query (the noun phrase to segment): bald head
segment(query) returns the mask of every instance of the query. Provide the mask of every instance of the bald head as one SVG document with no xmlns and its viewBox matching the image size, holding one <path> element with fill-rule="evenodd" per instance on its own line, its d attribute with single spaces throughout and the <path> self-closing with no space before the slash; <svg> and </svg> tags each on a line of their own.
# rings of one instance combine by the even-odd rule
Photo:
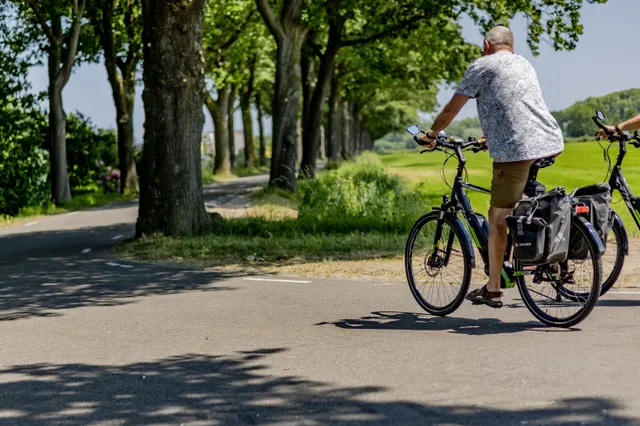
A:
<svg viewBox="0 0 640 426">
<path fill-rule="evenodd" d="M 495 47 L 500 46 L 508 46 L 512 48 L 514 47 L 515 40 L 512 31 L 508 28 L 504 26 L 496 26 L 489 31 L 485 37 L 485 38 L 491 45 Z"/>
</svg>

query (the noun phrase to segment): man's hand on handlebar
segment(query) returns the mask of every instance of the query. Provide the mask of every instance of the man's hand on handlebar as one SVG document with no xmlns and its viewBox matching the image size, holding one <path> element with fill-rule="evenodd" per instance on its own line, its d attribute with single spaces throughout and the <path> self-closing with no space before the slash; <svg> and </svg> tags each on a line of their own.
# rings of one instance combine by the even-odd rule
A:
<svg viewBox="0 0 640 426">
<path fill-rule="evenodd" d="M 433 132 L 430 130 L 423 135 L 418 138 L 419 140 L 419 144 L 428 150 L 431 151 L 435 150 L 437 146 L 437 135 L 433 135 Z"/>
<path fill-rule="evenodd" d="M 484 136 L 476 142 L 480 143 L 478 144 L 482 144 L 482 148 L 479 149 L 482 151 L 488 151 L 488 146 L 486 145 L 487 141 L 485 137 Z"/>
<path fill-rule="evenodd" d="M 614 126 L 609 126 L 605 125 L 604 127 L 606 127 L 607 131 L 603 129 L 601 129 L 597 132 L 596 137 L 599 138 L 607 138 L 617 133 L 616 127 Z"/>
</svg>

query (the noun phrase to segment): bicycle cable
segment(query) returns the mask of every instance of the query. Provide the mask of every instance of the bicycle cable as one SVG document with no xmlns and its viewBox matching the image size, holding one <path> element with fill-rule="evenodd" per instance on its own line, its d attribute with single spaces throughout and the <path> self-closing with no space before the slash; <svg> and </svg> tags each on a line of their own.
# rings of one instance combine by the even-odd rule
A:
<svg viewBox="0 0 640 426">
<path fill-rule="evenodd" d="M 446 153 L 447 157 L 444 162 L 441 168 L 441 177 L 446 186 L 450 189 L 453 190 L 452 186 L 450 186 L 446 177 L 445 172 L 446 165 L 451 158 L 455 156 L 455 154 Z"/>
<path fill-rule="evenodd" d="M 604 160 L 607 165 L 607 172 L 605 177 L 604 182 L 608 181 L 613 171 L 611 164 L 612 163 L 611 156 L 609 151 L 615 143 L 615 142 L 610 141 L 608 146 L 605 148 L 602 144 L 600 140 L 598 140 L 598 144 L 603 151 Z M 616 201 L 611 200 L 610 204 L 618 204 L 623 201 L 622 197 Z"/>
<path fill-rule="evenodd" d="M 605 148 L 601 142 L 602 141 L 598 140 L 598 144 L 603 151 L 603 154 L 604 160 L 607 165 L 607 171 L 604 180 L 605 183 L 609 178 L 610 176 L 613 171 L 611 164 L 611 157 L 609 152 L 614 143 L 610 141 L 608 146 Z"/>
</svg>

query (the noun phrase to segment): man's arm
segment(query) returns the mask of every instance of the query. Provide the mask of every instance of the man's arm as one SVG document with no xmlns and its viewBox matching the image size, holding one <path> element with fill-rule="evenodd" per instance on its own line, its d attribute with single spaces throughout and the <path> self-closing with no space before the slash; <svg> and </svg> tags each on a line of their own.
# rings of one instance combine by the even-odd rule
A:
<svg viewBox="0 0 640 426">
<path fill-rule="evenodd" d="M 621 123 L 617 126 L 604 126 L 612 133 L 617 133 L 618 129 L 622 132 L 623 131 L 629 131 L 636 130 L 640 129 L 640 115 L 632 118 L 626 121 Z M 608 136 L 604 130 L 600 130 L 597 134 L 597 136 L 605 138 Z"/>
<path fill-rule="evenodd" d="M 637 116 L 619 124 L 618 127 L 621 131 L 627 131 L 636 130 L 640 129 L 640 115 Z"/>
<path fill-rule="evenodd" d="M 428 133 L 429 136 L 436 138 L 439 132 L 447 128 L 471 97 L 458 94 L 454 94 L 452 98 L 436 118 Z"/>
</svg>

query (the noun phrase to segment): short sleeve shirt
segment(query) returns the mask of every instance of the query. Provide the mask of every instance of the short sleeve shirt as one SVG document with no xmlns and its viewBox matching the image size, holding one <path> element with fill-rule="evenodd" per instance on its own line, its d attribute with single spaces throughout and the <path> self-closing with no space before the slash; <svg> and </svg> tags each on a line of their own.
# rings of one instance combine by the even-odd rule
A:
<svg viewBox="0 0 640 426">
<path fill-rule="evenodd" d="M 539 83 L 533 66 L 523 57 L 509 52 L 497 52 L 474 61 L 469 67 L 455 94 L 476 98 L 479 118 L 486 138 L 490 154 L 496 163 L 532 160 L 558 154 L 564 149 L 563 134 L 557 122 L 551 114 L 543 99 Z"/>
</svg>

